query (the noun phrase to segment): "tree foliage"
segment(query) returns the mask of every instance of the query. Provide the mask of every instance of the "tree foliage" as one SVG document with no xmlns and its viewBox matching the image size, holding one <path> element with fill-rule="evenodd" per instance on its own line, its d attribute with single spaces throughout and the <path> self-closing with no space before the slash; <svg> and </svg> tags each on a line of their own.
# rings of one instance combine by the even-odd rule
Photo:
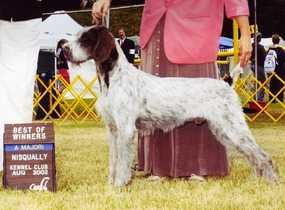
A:
<svg viewBox="0 0 285 210">
<path fill-rule="evenodd" d="M 276 32 L 285 38 L 285 29 L 284 25 L 285 15 L 285 0 L 257 0 L 257 22 L 259 31 L 263 33 L 263 37 L 269 37 Z M 110 28 L 112 32 L 116 37 L 117 31 L 119 27 L 123 27 L 125 30 L 128 36 L 135 35 L 139 35 L 139 28 L 142 11 L 142 8 L 134 8 L 130 9 L 112 10 L 110 20 Z M 75 14 L 71 16 L 82 25 L 85 26 L 91 25 L 91 17 L 90 13 L 84 13 L 80 14 Z M 232 37 L 232 21 L 225 19 L 224 23 L 223 34 L 225 36 Z M 250 14 L 250 23 L 254 25 L 254 0 L 249 0 Z"/>
<path fill-rule="evenodd" d="M 116 36 L 119 28 L 122 27 L 124 28 L 127 35 L 127 36 L 138 35 L 139 33 L 139 29 L 142 12 L 143 8 L 141 7 L 137 7 L 139 8 L 133 8 L 117 10 L 111 10 L 110 17 L 110 29 L 112 33 Z M 71 16 L 80 24 L 84 26 L 88 26 L 92 24 L 92 21 L 90 12 L 86 13 L 80 13 L 72 14 Z"/>
</svg>

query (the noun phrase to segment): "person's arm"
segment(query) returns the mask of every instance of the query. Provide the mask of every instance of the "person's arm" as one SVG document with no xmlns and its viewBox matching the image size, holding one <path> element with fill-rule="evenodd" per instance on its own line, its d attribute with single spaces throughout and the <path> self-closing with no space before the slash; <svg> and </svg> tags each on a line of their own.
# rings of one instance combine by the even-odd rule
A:
<svg viewBox="0 0 285 210">
<path fill-rule="evenodd" d="M 227 17 L 231 19 L 235 19 L 237 22 L 239 26 L 241 35 L 240 40 L 239 46 L 240 50 L 240 60 L 241 66 L 245 66 L 248 62 L 249 61 L 252 49 L 250 38 L 250 30 L 248 17 L 249 15 L 248 0 L 224 0 L 226 13 Z"/>
<path fill-rule="evenodd" d="M 251 36 L 249 24 L 248 16 L 238 16 L 233 18 L 237 21 L 239 27 L 241 36 L 240 35 L 239 45 L 240 63 L 243 68 L 249 61 L 251 56 L 252 50 L 251 40 Z"/>
<path fill-rule="evenodd" d="M 108 12 L 109 7 L 110 9 L 111 0 L 98 0 L 93 4 L 92 11 L 92 16 L 93 20 L 92 23 L 96 25 L 100 23 L 102 20 L 102 18 L 106 16 Z"/>
</svg>

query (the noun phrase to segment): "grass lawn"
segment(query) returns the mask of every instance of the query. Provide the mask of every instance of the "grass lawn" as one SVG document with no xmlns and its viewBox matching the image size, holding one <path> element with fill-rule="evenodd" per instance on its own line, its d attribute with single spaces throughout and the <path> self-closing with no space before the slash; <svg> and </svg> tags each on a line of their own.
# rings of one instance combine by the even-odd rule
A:
<svg viewBox="0 0 285 210">
<path fill-rule="evenodd" d="M 285 124 L 261 123 L 250 124 L 252 131 L 258 142 L 267 151 L 271 153 L 275 162 L 278 166 L 280 175 L 280 184 L 276 186 L 268 185 L 264 180 L 253 177 L 248 163 L 241 155 L 234 152 L 230 152 L 231 173 L 229 177 L 223 178 L 208 178 L 207 182 L 188 181 L 184 179 L 176 179 L 152 182 L 146 179 L 143 174 L 137 173 L 131 185 L 121 189 L 117 189 L 107 184 L 108 166 L 108 148 L 104 128 L 96 126 L 94 123 L 88 122 L 78 125 L 67 123 L 56 127 L 56 154 L 57 176 L 57 193 L 46 193 L 5 190 L 0 186 L 0 209 L 7 210 L 21 209 L 30 210 L 58 210 L 129 209 L 168 209 L 207 210 L 220 209 L 241 210 L 245 209 L 252 210 L 285 210 L 285 185 L 284 181 L 285 165 Z"/>
</svg>

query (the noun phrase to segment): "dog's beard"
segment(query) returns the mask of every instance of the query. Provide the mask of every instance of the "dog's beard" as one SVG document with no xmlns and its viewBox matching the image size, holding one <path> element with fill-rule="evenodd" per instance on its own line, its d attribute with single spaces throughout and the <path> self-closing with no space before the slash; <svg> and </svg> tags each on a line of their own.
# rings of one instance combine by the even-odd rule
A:
<svg viewBox="0 0 285 210">
<path fill-rule="evenodd" d="M 71 58 L 67 60 L 73 64 L 78 65 L 79 65 L 86 62 L 92 58 L 82 59 L 84 60 L 79 60 Z"/>
</svg>

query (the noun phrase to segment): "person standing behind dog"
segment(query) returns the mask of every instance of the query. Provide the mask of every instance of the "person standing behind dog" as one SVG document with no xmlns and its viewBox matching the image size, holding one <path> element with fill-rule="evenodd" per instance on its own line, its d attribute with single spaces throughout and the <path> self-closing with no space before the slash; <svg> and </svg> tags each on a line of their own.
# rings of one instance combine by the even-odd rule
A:
<svg viewBox="0 0 285 210">
<path fill-rule="evenodd" d="M 278 78 L 281 78 L 284 82 L 285 80 L 285 52 L 282 47 L 279 46 L 280 40 L 280 38 L 278 34 L 273 34 L 272 36 L 272 40 L 273 46 L 269 48 L 266 57 L 264 65 L 265 67 L 268 66 L 268 63 L 272 63 L 274 67 L 272 72 L 276 73 L 271 77 L 270 84 L 270 92 L 275 96 L 276 94 L 279 101 L 283 102 L 284 98 L 284 90 L 282 91 L 277 95 L 277 94 L 284 86 L 283 82 Z M 271 100 L 273 96 L 271 94 L 269 98 Z M 272 101 L 275 103 L 278 101 L 274 100 Z"/>
<path fill-rule="evenodd" d="M 39 41 L 41 20 L 41 13 L 53 11 L 61 9 L 75 9 L 87 4 L 86 0 L 41 0 L 15 0 L 11 1 L 0 1 L 0 70 L 1 74 L 0 81 L 0 94 L 1 98 L 0 103 L 0 170 L 3 170 L 3 136 L 4 124 L 9 123 L 26 123 L 31 122 L 32 118 L 33 108 L 32 104 L 33 100 L 33 94 L 36 71 L 37 64 L 40 45 Z"/>
<path fill-rule="evenodd" d="M 70 83 L 69 68 L 67 60 L 63 52 L 63 48 L 62 48 L 64 44 L 68 42 L 68 40 L 64 39 L 60 39 L 57 45 L 56 52 L 57 74 L 61 75 L 65 82 L 69 84 Z M 65 87 L 65 85 L 60 82 L 62 84 L 60 85 L 59 86 L 59 92 L 62 92 Z"/>
<path fill-rule="evenodd" d="M 259 33 L 256 33 L 255 37 L 257 44 L 257 71 L 255 71 L 255 51 L 254 49 L 251 58 L 252 69 L 253 73 L 256 73 L 257 79 L 261 84 L 265 82 L 266 78 L 265 72 L 264 69 L 264 64 L 266 53 L 266 51 L 263 45 L 260 44 L 262 38 L 262 34 L 258 32 Z M 258 101 L 263 101 L 264 99 L 264 90 L 263 88 L 258 91 L 256 96 Z M 252 48 L 255 49 L 255 41 L 252 45 Z M 259 87 L 259 86 L 260 85 L 256 86 Z"/>
<path fill-rule="evenodd" d="M 240 43 L 240 60 L 241 66 L 245 66 L 249 61 L 252 49 L 250 39 L 250 32 L 248 18 L 249 13 L 247 0 L 207 0 L 202 2 L 193 0 L 180 0 L 176 1 L 172 0 L 149 0 L 145 3 L 140 32 L 140 42 L 142 49 L 143 70 L 152 74 L 163 77 L 206 77 L 217 78 L 217 71 L 215 62 L 217 57 L 219 39 L 221 32 L 223 20 L 224 6 L 228 17 L 237 20 L 241 32 Z M 139 169 L 150 175 L 174 177 L 188 177 L 194 174 L 201 176 L 224 176 L 229 174 L 226 150 L 214 137 L 209 130 L 207 123 L 203 123 L 202 119 L 196 119 L 196 123 L 190 122 L 182 126 L 167 133 L 160 131 L 156 131 L 151 137 L 139 137 L 138 157 Z M 93 5 L 93 23 L 98 23 L 107 12 L 110 5 L 110 0 L 100 0 Z"/>
<path fill-rule="evenodd" d="M 130 39 L 128 39 L 125 33 L 124 28 L 119 28 L 118 33 L 119 37 L 118 41 L 126 57 L 129 62 L 130 63 L 134 63 L 135 49 L 135 43 Z"/>
</svg>

